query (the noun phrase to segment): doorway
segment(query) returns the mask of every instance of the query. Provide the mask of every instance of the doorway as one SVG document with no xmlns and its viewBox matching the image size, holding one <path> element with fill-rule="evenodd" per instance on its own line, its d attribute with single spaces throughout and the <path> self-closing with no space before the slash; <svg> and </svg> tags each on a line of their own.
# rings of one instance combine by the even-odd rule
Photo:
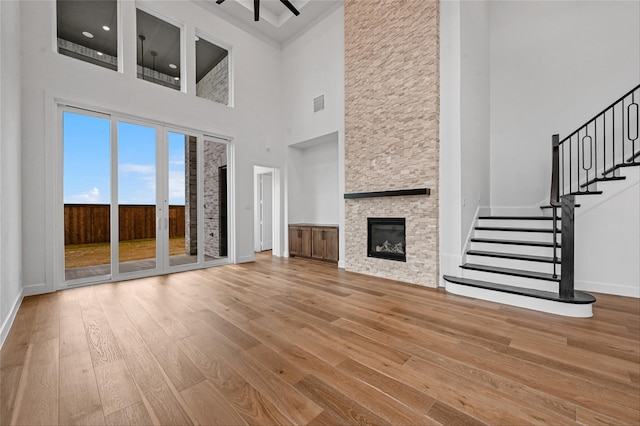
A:
<svg viewBox="0 0 640 426">
<path fill-rule="evenodd" d="M 254 251 L 259 252 L 271 250 L 273 255 L 277 256 L 281 256 L 281 230 L 280 187 L 280 170 L 276 168 L 259 166 L 255 165 L 254 168 Z"/>
</svg>

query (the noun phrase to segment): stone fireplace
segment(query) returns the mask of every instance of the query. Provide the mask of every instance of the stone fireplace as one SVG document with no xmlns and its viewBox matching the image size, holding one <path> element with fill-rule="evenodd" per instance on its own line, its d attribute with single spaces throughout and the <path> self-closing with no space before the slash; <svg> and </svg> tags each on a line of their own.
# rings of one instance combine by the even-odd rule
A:
<svg viewBox="0 0 640 426">
<path fill-rule="evenodd" d="M 431 0 L 413 1 L 345 0 L 345 199 L 345 270 L 437 288 L 439 271 L 438 217 L 439 129 L 439 1 Z M 370 255 L 368 236 L 368 218 L 399 218 L 405 219 L 405 262 Z M 376 193 L 391 192 L 394 196 L 347 197 L 348 194 Z M 428 188 L 432 192 L 419 195 L 410 194 L 413 188 Z"/>
</svg>

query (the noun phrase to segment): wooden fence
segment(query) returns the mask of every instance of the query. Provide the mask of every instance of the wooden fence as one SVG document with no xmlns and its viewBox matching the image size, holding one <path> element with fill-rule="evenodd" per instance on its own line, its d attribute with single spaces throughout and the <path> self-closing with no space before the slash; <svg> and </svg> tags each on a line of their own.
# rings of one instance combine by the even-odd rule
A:
<svg viewBox="0 0 640 426">
<path fill-rule="evenodd" d="M 64 225 L 65 245 L 74 244 L 83 244 L 107 242 L 110 240 L 110 204 L 64 204 Z M 156 216 L 156 207 L 151 205 L 119 205 L 119 220 L 120 224 L 119 237 L 120 241 L 150 238 L 155 238 L 157 225 Z M 185 206 L 170 205 L 169 210 L 169 237 L 185 237 Z"/>
</svg>

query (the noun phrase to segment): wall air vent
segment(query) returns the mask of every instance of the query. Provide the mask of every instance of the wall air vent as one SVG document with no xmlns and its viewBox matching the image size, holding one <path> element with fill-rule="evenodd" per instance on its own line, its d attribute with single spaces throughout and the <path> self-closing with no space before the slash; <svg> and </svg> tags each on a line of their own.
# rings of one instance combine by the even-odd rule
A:
<svg viewBox="0 0 640 426">
<path fill-rule="evenodd" d="M 324 110 L 324 95 L 321 95 L 313 99 L 314 109 L 314 113 Z"/>
</svg>

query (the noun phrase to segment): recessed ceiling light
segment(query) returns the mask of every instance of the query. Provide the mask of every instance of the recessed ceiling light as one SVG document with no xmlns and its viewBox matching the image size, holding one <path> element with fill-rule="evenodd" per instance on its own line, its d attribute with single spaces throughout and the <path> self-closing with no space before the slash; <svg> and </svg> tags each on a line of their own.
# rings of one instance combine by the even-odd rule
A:
<svg viewBox="0 0 640 426">
<path fill-rule="evenodd" d="M 104 29 L 102 30 L 109 31 L 110 29 L 110 27 L 106 25 L 105 24 L 102 28 Z"/>
<path fill-rule="evenodd" d="M 82 33 L 85 37 L 89 38 L 93 38 L 95 36 L 91 33 L 86 31 L 83 31 Z"/>
<path fill-rule="evenodd" d="M 179 81 L 181 79 L 178 77 L 174 77 L 175 82 L 176 81 Z"/>
<path fill-rule="evenodd" d="M 176 65 L 172 63 L 170 63 L 169 66 L 171 69 L 177 69 L 177 65 Z"/>
<path fill-rule="evenodd" d="M 103 56 L 103 53 L 98 51 L 95 53 L 99 56 Z"/>
</svg>

